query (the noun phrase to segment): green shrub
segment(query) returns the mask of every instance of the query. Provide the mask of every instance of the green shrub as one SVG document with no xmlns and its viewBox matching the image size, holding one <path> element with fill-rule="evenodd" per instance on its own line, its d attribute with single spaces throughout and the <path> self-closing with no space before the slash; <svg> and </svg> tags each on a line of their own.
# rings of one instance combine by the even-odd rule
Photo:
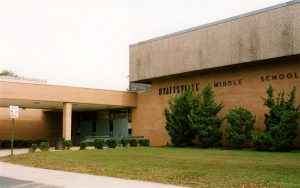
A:
<svg viewBox="0 0 300 188">
<path fill-rule="evenodd" d="M 22 148 L 26 147 L 25 142 L 22 140 L 14 140 L 14 148 Z"/>
<path fill-rule="evenodd" d="M 39 146 L 40 150 L 43 151 L 48 151 L 49 149 L 49 143 L 47 142 L 41 142 Z"/>
<path fill-rule="evenodd" d="M 110 148 L 116 148 L 117 144 L 117 143 L 116 139 L 112 138 L 110 138 L 106 140 L 106 145 Z"/>
<path fill-rule="evenodd" d="M 174 97 L 171 96 L 168 102 L 169 106 L 169 108 L 165 108 L 164 110 L 164 114 L 166 121 L 166 129 L 171 137 L 171 141 L 174 146 L 185 146 L 192 145 L 192 140 L 195 138 L 196 132 L 193 130 L 189 120 L 188 117 L 193 109 L 198 108 L 200 99 L 198 95 L 192 90 L 191 89 L 187 89 L 187 90 L 181 93 L 181 94 Z"/>
<path fill-rule="evenodd" d="M 131 138 L 130 141 L 130 146 L 133 147 L 137 147 L 137 145 L 138 143 L 136 138 Z"/>
<path fill-rule="evenodd" d="M 234 108 L 236 109 L 231 109 L 227 115 L 226 116 L 227 123 L 227 127 L 225 131 L 225 137 L 231 147 L 237 148 L 241 148 L 245 147 L 252 137 L 253 127 L 255 122 L 255 118 L 253 114 L 249 111 L 247 109 L 241 108 Z"/>
<path fill-rule="evenodd" d="M 33 143 L 35 143 L 39 145 L 43 142 L 49 142 L 47 140 L 41 139 L 37 139 L 39 140 L 34 140 Z"/>
<path fill-rule="evenodd" d="M 139 139 L 138 142 L 140 146 L 149 146 L 150 142 L 150 140 L 148 139 Z"/>
<path fill-rule="evenodd" d="M 38 144 L 31 144 L 31 146 L 29 148 L 29 152 L 35 152 L 38 148 L 39 147 Z"/>
<path fill-rule="evenodd" d="M 2 140 L 1 142 L 3 150 L 4 149 L 12 148 L 11 147 L 11 140 Z M 23 144 L 19 141 L 21 140 L 14 140 L 14 148 L 21 148 L 20 147 L 20 145 Z M 16 146 L 17 143 L 17 147 Z"/>
<path fill-rule="evenodd" d="M 88 145 L 88 143 L 84 141 L 81 141 L 80 144 L 80 150 L 82 150 L 86 149 L 86 148 Z"/>
<path fill-rule="evenodd" d="M 41 145 L 39 144 L 42 142 L 47 142 L 47 140 L 39 139 L 37 140 L 25 140 L 24 143 L 25 147 L 29 147 L 33 144 Z"/>
<path fill-rule="evenodd" d="M 14 148 L 23 148 L 27 147 L 29 148 L 34 142 L 34 144 L 38 144 L 38 145 L 42 142 L 48 142 L 45 140 L 40 139 L 38 140 L 14 140 Z M 11 148 L 11 140 L 3 140 L 1 141 L 2 147 L 3 148 Z"/>
<path fill-rule="evenodd" d="M 101 149 L 105 146 L 106 140 L 103 138 L 97 138 L 96 140 L 95 138 L 94 145 L 96 149 Z"/>
<path fill-rule="evenodd" d="M 215 102 L 214 97 L 214 92 L 211 84 L 209 82 L 203 89 L 201 93 L 200 104 L 199 108 L 196 108 L 192 109 L 190 115 L 188 115 L 191 127 L 197 131 L 198 133 L 199 140 L 200 144 L 200 146 L 204 148 L 217 147 L 221 146 L 222 133 L 219 129 L 221 126 L 222 122 L 224 118 L 221 118 L 216 115 L 221 111 L 222 107 L 223 109 L 223 104 L 221 103 L 219 104 Z"/>
<path fill-rule="evenodd" d="M 73 145 L 72 142 L 72 140 L 65 140 L 64 143 L 64 145 L 68 151 Z"/>
<path fill-rule="evenodd" d="M 24 142 L 24 146 L 30 148 L 33 143 L 33 141 L 31 140 L 25 140 Z"/>
<path fill-rule="evenodd" d="M 123 147 L 126 147 L 129 143 L 130 145 L 130 138 L 122 138 L 121 141 Z"/>
<path fill-rule="evenodd" d="M 2 148 L 7 149 L 7 148 L 11 148 L 11 140 L 2 140 Z"/>
<path fill-rule="evenodd" d="M 299 112 L 298 111 L 300 107 L 295 105 L 296 97 L 296 89 L 294 86 L 292 90 L 288 95 L 289 98 L 285 99 L 285 92 L 283 91 L 278 94 L 276 99 L 274 96 L 274 90 L 271 84 L 270 84 L 266 92 L 267 94 L 267 98 L 263 98 L 265 107 L 266 105 L 269 109 L 269 113 L 265 113 L 265 129 L 262 133 L 253 136 L 253 142 L 255 146 L 258 150 L 271 151 L 290 151 L 293 146 L 293 140 L 296 136 L 295 132 L 298 126 L 297 120 L 299 116 Z"/>
</svg>

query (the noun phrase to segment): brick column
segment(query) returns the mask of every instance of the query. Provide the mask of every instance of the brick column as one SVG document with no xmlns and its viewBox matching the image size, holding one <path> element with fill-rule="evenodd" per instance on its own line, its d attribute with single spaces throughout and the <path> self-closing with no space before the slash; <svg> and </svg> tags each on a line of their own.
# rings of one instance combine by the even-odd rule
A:
<svg viewBox="0 0 300 188">
<path fill-rule="evenodd" d="M 71 128 L 72 112 L 72 104 L 70 103 L 64 103 L 63 106 L 63 138 L 66 140 L 71 140 Z"/>
</svg>

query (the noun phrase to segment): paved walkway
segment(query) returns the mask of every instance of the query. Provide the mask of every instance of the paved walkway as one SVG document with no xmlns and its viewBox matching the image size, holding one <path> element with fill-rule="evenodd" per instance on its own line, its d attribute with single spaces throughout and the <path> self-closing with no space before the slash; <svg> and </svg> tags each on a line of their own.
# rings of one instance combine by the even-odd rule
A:
<svg viewBox="0 0 300 188">
<path fill-rule="evenodd" d="M 23 148 L 21 149 L 14 149 L 13 154 L 16 155 L 21 154 L 28 153 L 28 148 Z M 9 156 L 11 154 L 11 150 L 9 149 L 0 149 L 0 157 Z"/>
<path fill-rule="evenodd" d="M 103 188 L 101 187 L 110 188 L 180 188 L 177 186 L 162 184 L 149 182 L 132 180 L 128 180 L 117 178 L 91 175 L 76 173 L 61 171 L 29 167 L 20 165 L 16 165 L 8 163 L 0 162 L 0 187 L 15 187 L 22 188 L 29 187 L 33 188 L 42 187 L 53 187 L 76 188 Z M 28 152 L 28 149 L 22 149 L 14 152 L 16 154 L 24 153 Z M 7 151 L 0 150 L 0 156 L 10 155 L 10 149 L 7 155 Z"/>
<path fill-rule="evenodd" d="M 13 154 L 16 155 L 21 154 L 28 153 L 28 148 L 16 148 L 13 150 Z M 0 157 L 9 156 L 11 155 L 11 149 L 0 149 Z M 55 150 L 55 148 L 54 147 L 50 147 L 50 151 L 56 151 L 56 152 L 60 150 Z M 72 147 L 71 150 L 79 150 L 79 147 Z M 88 147 L 85 149 L 94 149 L 94 147 Z M 41 150 L 37 149 L 36 152 L 38 152 Z"/>
<path fill-rule="evenodd" d="M 30 181 L 19 180 L 17 179 L 4 177 L 0 176 L 0 188 L 62 188 L 60 187 L 54 186 L 43 184 L 38 183 Z"/>
</svg>

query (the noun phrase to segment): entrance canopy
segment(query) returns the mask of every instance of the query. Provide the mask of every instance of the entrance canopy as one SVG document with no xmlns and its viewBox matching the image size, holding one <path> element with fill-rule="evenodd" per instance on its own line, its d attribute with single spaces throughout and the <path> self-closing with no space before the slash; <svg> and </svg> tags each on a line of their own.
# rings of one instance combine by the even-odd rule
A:
<svg viewBox="0 0 300 188">
<path fill-rule="evenodd" d="M 11 105 L 17 105 L 21 108 L 49 109 L 52 110 L 63 110 L 63 103 L 71 103 L 73 111 L 80 111 L 97 110 L 104 109 L 125 108 L 129 108 L 136 107 L 136 94 L 131 92 L 117 91 L 97 89 L 92 89 L 50 85 L 42 84 L 14 83 L 16 82 L 0 82 L 0 107 L 7 107 Z"/>
<path fill-rule="evenodd" d="M 71 140 L 72 115 L 72 111 L 93 111 L 106 109 L 131 108 L 136 107 L 136 94 L 129 92 L 94 89 L 81 88 L 61 86 L 57 86 L 42 84 L 23 83 L 11 82 L 4 82 L 0 81 L 0 107 L 17 106 L 21 108 L 46 109 L 49 110 L 63 110 L 63 138 L 67 140 Z"/>
</svg>

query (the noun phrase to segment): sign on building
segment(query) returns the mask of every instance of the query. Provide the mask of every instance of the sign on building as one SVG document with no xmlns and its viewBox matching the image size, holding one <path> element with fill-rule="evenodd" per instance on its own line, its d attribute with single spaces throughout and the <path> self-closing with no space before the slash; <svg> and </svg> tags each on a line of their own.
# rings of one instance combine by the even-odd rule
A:
<svg viewBox="0 0 300 188">
<path fill-rule="evenodd" d="M 17 106 L 9 106 L 9 108 L 10 118 L 17 119 L 19 115 L 19 107 Z"/>
</svg>

